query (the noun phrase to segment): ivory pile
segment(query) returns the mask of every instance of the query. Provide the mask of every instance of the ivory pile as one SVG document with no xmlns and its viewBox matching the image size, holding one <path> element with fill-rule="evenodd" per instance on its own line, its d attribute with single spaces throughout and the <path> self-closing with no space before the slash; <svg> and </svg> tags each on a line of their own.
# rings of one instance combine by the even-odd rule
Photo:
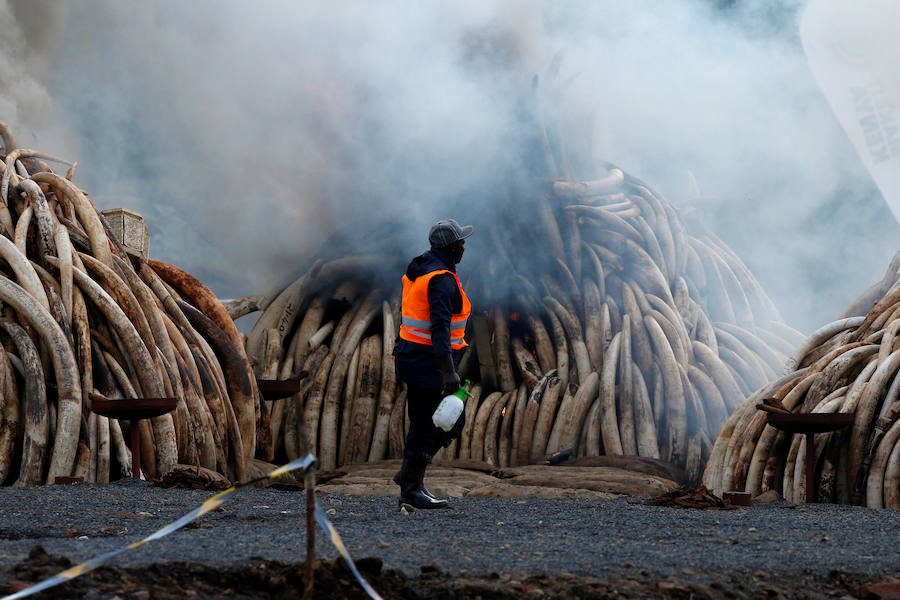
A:
<svg viewBox="0 0 900 600">
<path fill-rule="evenodd" d="M 0 197 L 0 410 L 0 483 L 27 486 L 53 482 L 58 477 L 84 477 L 87 481 L 102 482 L 131 474 L 131 457 L 119 421 L 91 413 L 92 398 L 121 399 L 171 397 L 179 399 L 175 412 L 139 424 L 143 467 L 149 477 L 163 476 L 182 464 L 201 467 L 241 480 L 255 448 L 256 408 L 255 382 L 236 327 L 215 295 L 193 276 L 167 263 L 126 255 L 85 193 L 71 181 L 76 165 L 35 151 L 17 148 L 10 130 L 0 122 L 0 160 L 4 161 Z M 70 165 L 65 175 L 55 174 L 45 161 Z"/>
<path fill-rule="evenodd" d="M 838 320 L 820 327 L 796 348 L 785 365 L 783 375 L 762 387 L 738 407 L 720 433 L 704 475 L 704 484 L 716 491 L 743 490 L 755 495 L 774 488 L 788 500 L 800 503 L 805 497 L 807 485 L 816 485 L 817 501 L 860 504 L 872 507 L 900 507 L 900 394 L 900 335 L 900 256 L 898 252 L 883 278 L 852 303 Z M 814 449 L 806 448 L 805 436 L 781 433 L 766 424 L 765 413 L 754 408 L 762 398 L 776 398 L 787 409 L 797 413 L 855 413 L 854 425 L 841 432 L 817 434 Z M 808 451 L 815 451 L 815 482 L 806 482 L 805 459 Z"/>
<path fill-rule="evenodd" d="M 502 229 L 480 221 L 459 272 L 475 305 L 466 337 L 470 344 L 460 366 L 461 375 L 477 382 L 466 406 L 467 425 L 460 439 L 442 452 L 440 457 L 482 459 L 502 467 L 523 465 L 544 454 L 571 448 L 577 456 L 632 455 L 662 459 L 685 467 L 697 481 L 720 427 L 742 399 L 774 377 L 801 336 L 787 326 L 742 261 L 711 233 L 690 234 L 673 206 L 647 185 L 611 165 L 599 180 L 580 182 L 557 180 L 514 199 Z M 289 459 L 308 449 L 317 454 L 325 471 L 346 464 L 399 456 L 404 438 L 405 395 L 396 378 L 391 354 L 398 327 L 400 279 L 414 250 L 390 257 L 352 255 L 315 263 L 297 280 L 281 292 L 229 302 L 232 318 L 262 310 L 246 344 L 257 376 L 265 379 L 303 378 L 301 393 L 271 405 L 264 460 L 283 449 Z M 372 265 L 389 266 L 387 280 L 368 273 Z M 487 256 L 476 256 L 476 243 L 491 249 Z"/>
</svg>

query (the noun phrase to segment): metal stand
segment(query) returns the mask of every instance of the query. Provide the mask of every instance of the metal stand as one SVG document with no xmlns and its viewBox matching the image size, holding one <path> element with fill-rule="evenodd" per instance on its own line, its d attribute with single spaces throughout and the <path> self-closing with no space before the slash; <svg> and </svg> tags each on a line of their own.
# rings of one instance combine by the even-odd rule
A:
<svg viewBox="0 0 900 600">
<path fill-rule="evenodd" d="M 777 429 L 791 433 L 806 434 L 806 453 L 805 462 L 806 484 L 806 503 L 815 503 L 816 486 L 815 477 L 815 434 L 839 430 L 854 423 L 855 414 L 836 413 L 830 414 L 822 413 L 786 414 L 768 413 L 767 418 L 767 423 Z"/>
<path fill-rule="evenodd" d="M 291 379 L 282 380 L 257 379 L 257 386 L 264 400 L 271 401 L 288 397 L 293 395 L 300 391 L 301 387 L 300 381 Z"/>
<path fill-rule="evenodd" d="M 130 422 L 129 431 L 130 448 L 132 456 L 132 477 L 140 478 L 141 472 L 141 458 L 139 424 L 140 420 L 157 417 L 169 413 L 177 407 L 177 398 L 145 398 L 123 399 L 110 399 L 94 394 L 90 395 L 92 403 L 91 410 L 96 414 L 121 421 L 126 420 Z"/>
</svg>

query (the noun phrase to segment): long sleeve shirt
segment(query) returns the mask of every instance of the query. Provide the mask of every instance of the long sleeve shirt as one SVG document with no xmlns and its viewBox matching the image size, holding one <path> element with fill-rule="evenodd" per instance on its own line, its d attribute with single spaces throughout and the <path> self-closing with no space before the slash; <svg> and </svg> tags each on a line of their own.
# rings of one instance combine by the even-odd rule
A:
<svg viewBox="0 0 900 600">
<path fill-rule="evenodd" d="M 398 337 L 394 349 L 398 378 L 410 385 L 426 388 L 442 389 L 442 376 L 438 359 L 449 354 L 457 365 L 461 353 L 452 349 L 450 343 L 450 327 L 452 315 L 462 310 L 462 299 L 455 280 L 450 274 L 434 276 L 429 282 L 428 288 L 431 328 L 431 345 L 415 343 Z M 451 256 L 440 250 L 433 248 L 410 261 L 406 274 L 411 280 L 436 270 L 449 270 L 455 273 L 455 264 Z"/>
</svg>

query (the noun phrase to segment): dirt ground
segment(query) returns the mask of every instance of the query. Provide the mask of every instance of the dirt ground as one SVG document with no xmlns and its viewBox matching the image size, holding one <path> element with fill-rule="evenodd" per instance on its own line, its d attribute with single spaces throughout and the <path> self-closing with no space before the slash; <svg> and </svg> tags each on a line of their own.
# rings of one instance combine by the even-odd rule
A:
<svg viewBox="0 0 900 600">
<path fill-rule="evenodd" d="M 653 504 L 646 499 L 677 487 L 680 477 L 653 464 L 627 464 L 630 474 L 618 471 L 625 465 L 606 464 L 497 470 L 480 464 L 434 465 L 429 482 L 434 492 L 453 497 L 453 509 L 432 514 L 398 515 L 389 478 L 398 465 L 387 462 L 333 473 L 319 481 L 319 498 L 367 581 L 386 599 L 656 598 L 669 599 L 762 598 L 900 598 L 900 581 L 894 580 L 900 513 L 830 505 L 794 505 L 778 499 L 744 508 L 714 506 L 704 494 L 681 497 L 677 503 Z M 180 531 L 34 598 L 136 599 L 300 598 L 304 587 L 302 508 L 303 492 L 289 489 L 246 489 L 218 509 Z M 0 595 L 10 594 L 55 575 L 71 565 L 144 537 L 209 497 L 209 490 L 164 489 L 133 479 L 105 486 L 85 485 L 23 489 L 5 488 L 0 492 Z M 314 598 L 364 598 L 365 593 L 324 536 L 318 535 Z"/>
<path fill-rule="evenodd" d="M 422 567 L 420 575 L 410 577 L 398 570 L 384 568 L 379 558 L 363 558 L 356 561 L 360 572 L 385 599 L 450 599 L 459 598 L 491 600 L 554 598 L 573 599 L 628 599 L 647 598 L 680 599 L 757 598 L 763 599 L 792 598 L 900 598 L 900 584 L 894 580 L 879 583 L 878 579 L 834 571 L 823 577 L 774 578 L 763 572 L 751 573 L 725 572 L 717 573 L 710 584 L 689 583 L 677 577 L 653 578 L 636 571 L 609 578 L 578 577 L 565 573 L 552 576 L 528 574 L 514 575 L 446 573 L 435 567 Z M 303 589 L 303 564 L 264 561 L 252 566 L 232 568 L 217 568 L 195 562 L 180 562 L 118 569 L 102 567 L 89 574 L 35 596 L 43 598 L 197 599 L 229 598 L 234 599 L 299 598 Z M 318 562 L 315 569 L 314 598 L 323 600 L 366 597 L 342 560 Z M 8 594 L 53 575 L 71 564 L 65 557 L 48 555 L 41 547 L 34 547 L 29 558 L 14 567 L 16 582 L 0 586 L 0 592 Z"/>
</svg>

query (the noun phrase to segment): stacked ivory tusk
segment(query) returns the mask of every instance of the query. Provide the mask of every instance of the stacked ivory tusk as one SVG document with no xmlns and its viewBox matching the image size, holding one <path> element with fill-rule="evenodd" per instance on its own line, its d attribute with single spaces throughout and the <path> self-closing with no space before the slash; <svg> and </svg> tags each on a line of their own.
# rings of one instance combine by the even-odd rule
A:
<svg viewBox="0 0 900 600">
<path fill-rule="evenodd" d="M 744 490 L 754 495 L 774 489 L 793 502 L 804 501 L 807 485 L 815 485 L 817 500 L 823 502 L 863 504 L 870 507 L 900 507 L 900 381 L 897 375 L 900 370 L 900 256 L 898 252 L 883 278 L 850 304 L 838 320 L 820 327 L 792 352 L 781 376 L 760 388 L 734 411 L 716 441 L 712 456 L 704 473 L 704 483 L 714 491 Z M 808 483 L 804 466 L 808 449 L 804 436 L 781 433 L 766 424 L 765 413 L 756 409 L 756 403 L 764 398 L 777 398 L 786 409 L 799 413 L 851 413 L 855 415 L 853 425 L 840 432 L 818 434 L 815 439 L 815 481 Z"/>
<path fill-rule="evenodd" d="M 611 167 L 602 180 L 583 182 L 555 181 L 544 194 L 522 199 L 502 231 L 493 231 L 491 222 L 478 224 L 477 242 L 491 249 L 488 257 L 467 257 L 460 271 L 474 278 L 467 290 L 475 304 L 459 374 L 476 382 L 465 408 L 466 426 L 460 438 L 441 452 L 439 458 L 473 458 L 500 466 L 521 465 L 549 453 L 571 449 L 577 456 L 632 455 L 661 459 L 682 466 L 697 481 L 722 424 L 742 399 L 775 376 L 801 336 L 786 326 L 743 262 L 712 234 L 691 235 L 672 206 L 647 185 Z M 399 281 L 409 256 L 353 256 L 314 263 L 306 273 L 280 292 L 229 302 L 232 317 L 262 311 L 247 341 L 247 353 L 259 378 L 302 377 L 303 389 L 293 397 L 264 408 L 268 442 L 266 460 L 283 450 L 289 459 L 309 450 L 317 455 L 326 471 L 347 463 L 401 456 L 406 421 L 405 396 L 395 376 L 392 353 L 399 317 Z M 366 276 L 371 265 L 390 266 L 391 279 Z M 508 231 L 512 227 L 536 226 L 541 239 L 524 231 Z M 529 240 L 532 249 L 515 248 L 514 238 Z M 497 293 L 501 281 L 515 289 L 512 293 Z"/>
<path fill-rule="evenodd" d="M 67 163 L 35 151 L 17 148 L 9 128 L 0 122 L 0 160 L 4 161 L 0 197 L 0 408 L 0 483 L 27 486 L 53 482 L 56 477 L 84 477 L 86 481 L 104 482 L 131 474 L 131 455 L 119 422 L 91 412 L 92 397 L 118 399 L 176 397 L 178 407 L 170 414 L 139 423 L 143 469 L 149 477 L 161 477 L 181 464 L 207 468 L 241 481 L 256 444 L 257 393 L 243 341 L 227 312 L 211 291 L 191 275 L 167 263 L 131 256 L 119 245 L 85 193 L 72 182 L 74 163 L 63 176 L 54 173 L 44 161 Z"/>
</svg>

